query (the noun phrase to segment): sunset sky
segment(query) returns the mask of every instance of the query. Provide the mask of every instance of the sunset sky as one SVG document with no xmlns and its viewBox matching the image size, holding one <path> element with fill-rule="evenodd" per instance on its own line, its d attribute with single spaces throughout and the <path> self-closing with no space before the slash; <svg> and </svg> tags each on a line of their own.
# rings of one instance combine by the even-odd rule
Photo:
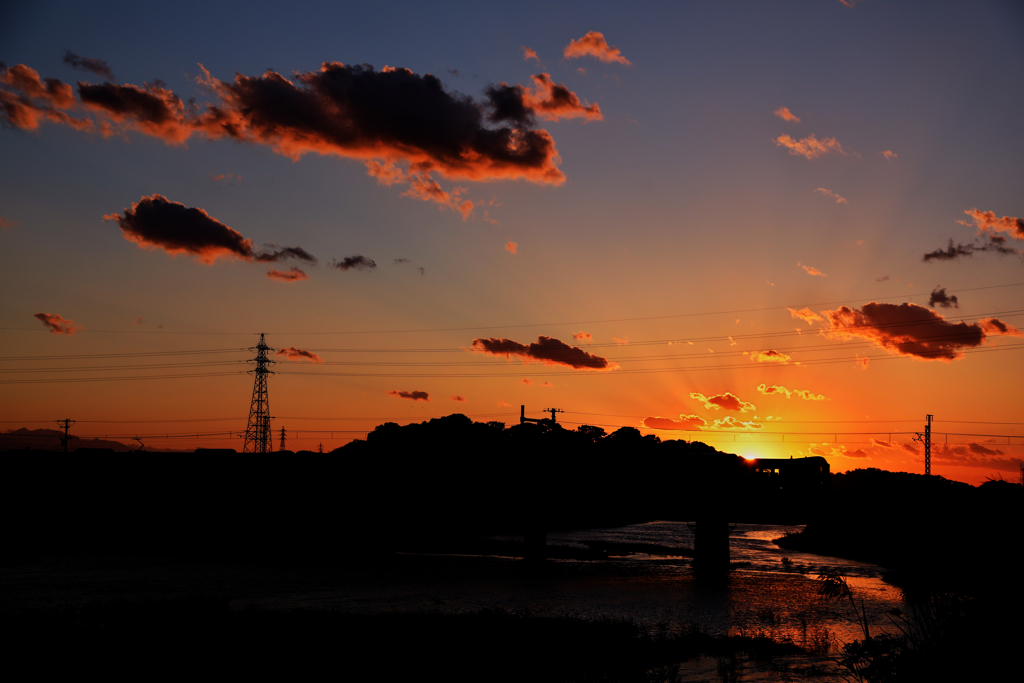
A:
<svg viewBox="0 0 1024 683">
<path fill-rule="evenodd" d="M 744 456 L 826 455 L 835 472 L 864 466 L 923 473 L 923 453 L 911 436 L 934 414 L 933 473 L 976 484 L 996 475 L 1016 482 L 1024 446 L 1024 124 L 1024 5 L 1018 2 L 909 2 L 810 0 L 799 2 L 561 3 L 172 3 L 4 3 L 0 9 L 0 341 L 0 429 L 54 428 L 56 419 L 72 418 L 77 436 L 143 436 L 149 448 L 240 447 L 253 385 L 244 362 L 263 331 L 278 360 L 269 388 L 274 430 L 288 429 L 288 448 L 335 448 L 386 420 L 404 423 L 461 412 L 481 421 L 517 422 L 521 403 L 532 418 L 557 407 L 564 425 L 632 426 L 661 437 L 700 440 Z"/>
</svg>

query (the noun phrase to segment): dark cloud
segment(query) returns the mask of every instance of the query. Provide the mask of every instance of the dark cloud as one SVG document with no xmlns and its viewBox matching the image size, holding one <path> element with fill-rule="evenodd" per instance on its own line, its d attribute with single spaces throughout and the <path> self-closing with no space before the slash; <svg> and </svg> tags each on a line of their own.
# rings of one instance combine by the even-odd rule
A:
<svg viewBox="0 0 1024 683">
<path fill-rule="evenodd" d="M 971 244 L 958 244 L 954 245 L 954 241 L 950 238 L 947 249 L 937 249 L 923 255 L 923 261 L 928 262 L 934 260 L 939 260 L 944 261 L 957 259 L 962 256 L 968 257 L 973 256 L 974 252 L 977 251 L 977 247 Z"/>
<path fill-rule="evenodd" d="M 116 121 L 128 127 L 162 139 L 173 144 L 182 144 L 192 135 L 193 128 L 182 99 L 158 82 L 153 84 L 145 84 L 141 87 L 133 85 L 116 85 L 109 82 L 97 85 L 78 82 L 78 93 L 82 104 L 94 110 L 101 111 Z"/>
<path fill-rule="evenodd" d="M 330 266 L 346 272 L 351 269 L 362 270 L 370 270 L 374 269 L 378 266 L 373 260 L 361 255 L 355 255 L 344 258 L 340 261 L 334 260 Z"/>
<path fill-rule="evenodd" d="M 586 352 L 578 347 L 570 346 L 556 339 L 541 335 L 537 342 L 526 345 L 506 338 L 478 338 L 473 340 L 471 347 L 474 352 L 503 356 L 509 359 L 514 355 L 526 362 L 535 361 L 552 365 L 563 365 L 577 369 L 592 370 L 609 370 L 617 368 L 617 364 L 599 356 Z"/>
<path fill-rule="evenodd" d="M 61 316 L 57 314 L 45 313 L 38 313 L 32 316 L 39 320 L 54 334 L 67 335 L 74 335 L 76 331 L 84 328 L 76 324 L 71 320 L 65 319 Z"/>
<path fill-rule="evenodd" d="M 204 67 L 198 82 L 213 100 L 201 106 L 185 101 L 159 81 L 142 85 L 78 82 L 76 101 L 70 87 L 52 78 L 40 83 L 38 74 L 23 65 L 4 70 L 5 74 L 18 70 L 35 75 L 31 94 L 10 83 L 11 89 L 0 89 L 0 117 L 7 126 L 34 130 L 45 119 L 92 131 L 98 127 L 105 136 L 132 129 L 180 145 L 193 135 L 265 145 L 294 160 L 309 153 L 356 159 L 365 163 L 370 173 L 384 184 L 401 183 L 410 185 L 408 196 L 445 205 L 467 217 L 472 212 L 473 202 L 459 196 L 465 188 L 441 189 L 432 175 L 475 181 L 518 179 L 557 186 L 566 180 L 558 165 L 561 160 L 550 132 L 534 127 L 536 117 L 601 119 L 599 106 L 582 103 L 576 95 L 543 73 L 533 77 L 534 89 L 503 85 L 488 87 L 482 100 L 446 90 L 437 76 L 388 67 L 378 71 L 371 66 L 326 62 L 316 71 L 294 73 L 290 79 L 270 70 L 259 76 L 236 75 L 233 81 L 216 80 Z M 97 119 L 73 118 L 61 110 L 81 106 Z M 86 59 L 73 56 L 79 65 Z"/>
<path fill-rule="evenodd" d="M 959 308 L 958 299 L 956 295 L 947 295 L 945 288 L 935 288 L 931 293 L 928 305 L 933 308 L 937 307 L 950 308 Z"/>
<path fill-rule="evenodd" d="M 451 400 L 458 402 L 466 402 L 466 399 L 460 395 L 452 395 Z"/>
<path fill-rule="evenodd" d="M 253 261 L 264 263 L 269 262 L 277 262 L 288 259 L 295 259 L 305 261 L 312 264 L 317 264 L 317 259 L 300 247 L 281 247 L 275 244 L 264 245 L 265 251 L 253 254 Z"/>
<path fill-rule="evenodd" d="M 234 258 L 254 262 L 275 262 L 289 257 L 315 262 L 314 258 L 300 248 L 285 247 L 278 249 L 274 244 L 270 252 L 256 252 L 251 240 L 244 238 L 240 233 L 210 216 L 204 209 L 187 207 L 180 203 L 171 201 L 158 194 L 142 197 L 122 214 L 106 214 L 103 219 L 117 221 L 125 238 L 147 249 L 161 249 L 173 255 L 187 254 L 208 265 L 219 258 Z"/>
<path fill-rule="evenodd" d="M 107 63 L 103 60 L 86 57 L 81 57 L 68 50 L 63 58 L 63 62 L 77 69 L 90 72 L 109 80 L 114 80 L 114 75 Z"/>
<path fill-rule="evenodd" d="M 143 197 L 129 208 L 124 209 L 124 214 L 107 214 L 103 219 L 116 221 L 121 229 L 125 238 L 136 243 L 143 248 L 154 249 L 159 248 L 171 254 L 186 254 L 194 256 L 201 262 L 211 263 L 218 258 L 237 258 L 251 261 L 254 253 L 252 241 L 243 237 L 240 233 L 212 217 L 203 209 L 187 207 L 180 203 L 171 201 L 158 194 Z"/>
<path fill-rule="evenodd" d="M 894 304 L 871 302 L 858 309 L 844 306 L 832 311 L 822 311 L 831 326 L 823 332 L 829 337 L 847 339 L 855 336 L 867 339 L 892 353 L 930 360 L 949 362 L 963 357 L 963 349 L 976 347 L 982 344 L 988 334 L 1021 334 L 1016 329 L 996 319 L 986 319 L 973 324 L 947 322 L 943 316 L 927 308 L 910 303 Z"/>
<path fill-rule="evenodd" d="M 408 399 L 416 401 L 419 400 L 429 402 L 429 397 L 428 392 L 416 390 L 412 391 L 403 391 L 389 390 L 385 393 L 389 396 Z"/>
<path fill-rule="evenodd" d="M 403 257 L 401 258 L 395 258 L 394 260 L 394 264 L 397 265 L 406 264 L 411 263 L 411 260 L 407 258 Z"/>
<path fill-rule="evenodd" d="M 307 360 L 314 363 L 319 363 L 323 362 L 321 357 L 316 354 L 306 350 L 302 350 L 295 347 L 288 347 L 277 350 L 276 355 L 283 356 L 289 360 L 300 361 Z"/>
<path fill-rule="evenodd" d="M 1022 251 L 1006 245 L 1007 240 L 1005 236 L 994 233 L 987 233 L 974 243 L 954 243 L 953 239 L 950 239 L 946 249 L 937 249 L 923 255 L 923 261 L 927 262 L 935 260 L 943 261 L 956 260 L 962 256 L 967 257 L 973 256 L 977 252 L 994 252 L 1004 255 L 1019 255 Z"/>
</svg>

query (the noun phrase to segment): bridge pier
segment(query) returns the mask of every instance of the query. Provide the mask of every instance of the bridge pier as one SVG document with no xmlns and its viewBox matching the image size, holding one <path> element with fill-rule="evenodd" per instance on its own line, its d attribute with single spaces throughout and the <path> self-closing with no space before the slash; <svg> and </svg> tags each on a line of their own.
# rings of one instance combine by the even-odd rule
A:
<svg viewBox="0 0 1024 683">
<path fill-rule="evenodd" d="M 727 518 L 718 516 L 699 517 L 691 528 L 694 534 L 694 545 L 695 557 L 694 566 L 697 573 L 706 576 L 725 576 L 729 570 L 730 556 L 729 539 L 730 529 Z"/>
<path fill-rule="evenodd" d="M 542 525 L 538 524 L 534 524 L 527 528 L 524 533 L 524 539 L 523 548 L 524 560 L 531 562 L 542 562 L 547 559 L 546 546 L 546 531 Z"/>
</svg>

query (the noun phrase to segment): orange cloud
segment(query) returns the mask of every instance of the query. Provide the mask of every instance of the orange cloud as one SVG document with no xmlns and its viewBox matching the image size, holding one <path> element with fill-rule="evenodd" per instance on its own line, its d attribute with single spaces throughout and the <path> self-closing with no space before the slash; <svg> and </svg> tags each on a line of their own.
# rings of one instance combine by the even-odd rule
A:
<svg viewBox="0 0 1024 683">
<path fill-rule="evenodd" d="M 720 429 L 762 429 L 764 424 L 754 421 L 743 422 L 731 416 L 727 416 L 720 419 L 716 419 L 708 428 L 713 430 Z"/>
<path fill-rule="evenodd" d="M 523 104 L 521 87 L 511 117 L 503 99 L 510 93 L 500 88 L 489 88 L 483 101 L 448 92 L 437 77 L 389 67 L 377 71 L 369 66 L 326 62 L 316 71 L 295 73 L 291 79 L 272 71 L 253 77 L 236 74 L 233 82 L 216 79 L 204 67 L 198 83 L 213 99 L 203 107 L 186 106 L 180 97 L 160 84 L 132 85 L 78 83 L 77 101 L 69 86 L 55 79 L 40 79 L 37 73 L 22 64 L 0 72 L 0 121 L 17 128 L 36 129 L 43 118 L 85 130 L 96 129 L 96 121 L 69 117 L 62 109 L 81 107 L 96 117 L 104 134 L 135 130 L 180 145 L 193 135 L 265 145 L 294 160 L 309 153 L 377 162 L 368 170 L 384 183 L 416 180 L 410 196 L 449 205 L 464 215 L 469 210 L 466 201 L 440 195 L 432 184 L 431 174 L 473 181 L 517 179 L 559 186 L 566 178 L 557 166 L 561 161 L 549 132 L 531 127 L 532 116 L 543 115 Z M 555 96 L 536 99 L 550 117 L 567 116 L 572 99 L 544 83 L 542 92 Z M 596 117 L 598 111 L 582 106 L 575 116 Z"/>
<path fill-rule="evenodd" d="M 614 62 L 630 66 L 631 62 L 622 55 L 619 49 L 613 46 L 609 46 L 603 33 L 592 31 L 577 40 L 571 40 L 569 45 L 564 49 L 563 56 L 568 59 L 591 56 L 607 63 Z"/>
<path fill-rule="evenodd" d="M 759 392 L 765 395 L 783 395 L 788 399 L 794 395 L 804 400 L 817 401 L 821 401 L 828 400 L 822 394 L 815 394 L 807 390 L 788 389 L 782 386 L 774 385 L 770 387 L 763 383 L 756 388 Z"/>
<path fill-rule="evenodd" d="M 8 68 L 0 68 L 0 83 L 11 89 L 0 88 L 0 121 L 12 127 L 27 130 L 36 130 L 43 119 L 71 126 L 77 130 L 90 131 L 96 129 L 93 120 L 73 117 L 61 110 L 78 106 L 70 86 L 52 78 L 41 79 L 36 71 L 24 65 L 16 65 Z"/>
<path fill-rule="evenodd" d="M 443 208 L 449 208 L 461 214 L 464 221 L 473 213 L 474 203 L 470 200 L 460 199 L 459 195 L 466 192 L 466 188 L 454 188 L 449 192 L 442 189 L 439 183 L 427 176 L 420 174 L 411 174 L 406 177 L 410 185 L 409 189 L 401 195 L 439 204 Z"/>
<path fill-rule="evenodd" d="M 451 397 L 452 402 L 453 401 L 460 402 L 466 402 L 465 398 L 459 395 L 455 395 Z"/>
<path fill-rule="evenodd" d="M 0 229 L 11 227 L 15 227 L 19 224 L 15 221 L 6 220 L 0 217 Z"/>
<path fill-rule="evenodd" d="M 806 307 L 798 311 L 791 308 L 787 308 L 791 314 L 792 317 L 802 320 L 809 324 L 815 321 L 820 321 L 824 319 L 810 309 Z"/>
<path fill-rule="evenodd" d="M 511 241 L 510 240 L 504 247 L 505 250 L 512 254 L 517 254 L 518 243 Z"/>
<path fill-rule="evenodd" d="M 781 107 L 773 113 L 776 115 L 776 116 L 786 121 L 791 122 L 800 123 L 801 119 L 793 114 L 787 107 Z"/>
<path fill-rule="evenodd" d="M 791 356 L 775 350 L 768 350 L 764 351 L 752 351 L 747 353 L 751 360 L 761 363 L 766 363 L 789 364 L 791 360 Z"/>
<path fill-rule="evenodd" d="M 1016 217 L 1005 216 L 998 218 L 993 211 L 980 211 L 974 208 L 964 212 L 971 217 L 977 228 L 979 233 L 992 232 L 1005 232 L 1010 234 L 1013 238 L 1024 240 L 1024 219 Z"/>
<path fill-rule="evenodd" d="M 552 382 L 547 381 L 543 382 L 542 386 L 547 387 L 551 387 L 555 386 L 551 383 Z"/>
<path fill-rule="evenodd" d="M 32 316 L 41 321 L 52 333 L 62 335 L 74 335 L 76 331 L 84 329 L 84 327 L 77 325 L 71 320 L 65 319 L 61 316 L 57 314 L 45 313 L 38 313 Z"/>
<path fill-rule="evenodd" d="M 520 382 L 528 386 L 532 385 L 535 381 L 533 379 L 525 378 L 519 381 L 522 381 Z"/>
<path fill-rule="evenodd" d="M 473 340 L 471 348 L 474 352 L 502 356 L 509 360 L 513 356 L 519 357 L 524 363 L 535 361 L 551 365 L 563 365 L 576 369 L 601 371 L 616 369 L 618 365 L 606 359 L 584 351 L 578 347 L 573 347 L 551 337 L 539 336 L 538 342 L 524 345 L 509 339 L 499 338 L 478 338 Z"/>
<path fill-rule="evenodd" d="M 963 357 L 963 349 L 980 346 L 989 334 L 1020 336 L 1020 331 L 995 318 L 986 319 L 973 324 L 948 322 L 942 315 L 925 307 L 911 303 L 895 304 L 871 302 L 858 309 L 843 306 L 836 310 L 823 312 L 830 325 L 823 333 L 830 338 L 848 339 L 854 337 L 864 338 L 894 354 L 914 357 L 919 359 L 949 362 Z"/>
<path fill-rule="evenodd" d="M 827 277 L 823 272 L 816 268 L 810 266 L 804 265 L 798 262 L 798 267 L 800 267 L 811 276 L 816 276 Z"/>
<path fill-rule="evenodd" d="M 523 56 L 526 61 L 531 59 L 535 60 L 539 62 L 540 61 L 536 51 L 524 45 L 521 48 L 523 52 Z"/>
<path fill-rule="evenodd" d="M 786 148 L 791 155 L 803 156 L 810 160 L 833 151 L 845 154 L 840 143 L 833 137 L 819 140 L 812 134 L 798 141 L 787 134 L 774 139 L 777 146 Z"/>
<path fill-rule="evenodd" d="M 541 73 L 531 77 L 536 87 L 532 90 L 524 90 L 523 95 L 524 105 L 532 110 L 543 119 L 552 120 L 575 118 L 582 118 L 587 121 L 594 120 L 602 120 L 603 117 L 598 104 L 583 104 L 577 95 L 569 90 L 564 84 L 555 84 L 549 73 Z"/>
<path fill-rule="evenodd" d="M 617 345 L 627 345 L 630 343 L 629 342 L 628 338 L 622 338 L 614 337 L 613 335 L 613 339 Z"/>
<path fill-rule="evenodd" d="M 580 331 L 580 332 L 572 334 L 572 336 L 577 342 L 584 343 L 592 343 L 593 339 L 592 335 L 588 332 Z"/>
<path fill-rule="evenodd" d="M 699 430 L 708 425 L 707 421 L 696 415 L 681 415 L 678 420 L 669 418 L 655 417 L 647 417 L 642 420 L 642 426 L 649 429 L 692 431 Z"/>
<path fill-rule="evenodd" d="M 883 157 L 888 161 L 898 157 L 896 153 L 890 150 L 886 150 L 882 152 Z"/>
<path fill-rule="evenodd" d="M 323 359 L 316 354 L 309 351 L 299 349 L 295 347 L 281 348 L 277 351 L 276 355 L 286 357 L 288 360 L 299 361 L 307 360 L 313 363 L 322 363 Z"/>
<path fill-rule="evenodd" d="M 842 197 L 830 190 L 825 188 L 818 188 L 813 191 L 815 192 L 819 192 L 823 194 L 828 197 L 835 199 L 836 203 L 848 203 L 846 198 Z"/>
<path fill-rule="evenodd" d="M 124 210 L 124 214 L 107 214 L 102 218 L 117 222 L 125 238 L 145 249 L 161 249 L 172 255 L 185 254 L 193 256 L 202 263 L 211 264 L 218 258 L 236 258 L 247 261 L 266 263 L 293 258 L 316 264 L 316 259 L 299 247 L 279 247 L 270 244 L 265 252 L 256 251 L 251 240 L 245 238 L 238 232 L 212 217 L 203 209 L 186 207 L 180 203 L 171 201 L 159 194 L 144 197 Z"/>
<path fill-rule="evenodd" d="M 429 402 L 429 397 L 428 392 L 416 390 L 412 391 L 407 391 L 389 390 L 385 392 L 388 396 L 409 399 L 415 401 L 420 400 Z"/>
<path fill-rule="evenodd" d="M 756 410 L 756 406 L 750 403 L 743 401 L 729 392 L 709 397 L 697 392 L 693 392 L 688 395 L 692 398 L 702 402 L 705 408 L 714 410 L 723 409 L 741 412 L 748 412 Z"/>
<path fill-rule="evenodd" d="M 295 282 L 304 280 L 308 280 L 307 274 L 299 268 L 293 267 L 285 271 L 281 271 L 272 269 L 267 271 L 267 277 L 273 279 L 286 282 Z"/>
</svg>

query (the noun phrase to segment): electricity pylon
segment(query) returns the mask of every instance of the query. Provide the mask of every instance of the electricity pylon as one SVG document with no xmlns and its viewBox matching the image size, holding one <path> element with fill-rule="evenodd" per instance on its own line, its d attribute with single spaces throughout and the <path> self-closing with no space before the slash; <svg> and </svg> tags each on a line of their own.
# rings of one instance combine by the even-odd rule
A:
<svg viewBox="0 0 1024 683">
<path fill-rule="evenodd" d="M 283 426 L 280 431 L 280 440 L 279 451 L 283 451 L 286 450 L 286 430 Z"/>
<path fill-rule="evenodd" d="M 272 439 L 270 425 L 269 403 L 267 385 L 267 376 L 274 373 L 268 367 L 276 362 L 267 357 L 267 352 L 275 350 L 265 344 L 265 335 L 261 333 L 260 343 L 249 351 L 257 351 L 257 357 L 248 362 L 256 364 L 256 368 L 248 372 L 255 375 L 254 385 L 248 422 L 243 449 L 243 453 L 252 453 L 263 454 L 272 452 Z"/>
</svg>

